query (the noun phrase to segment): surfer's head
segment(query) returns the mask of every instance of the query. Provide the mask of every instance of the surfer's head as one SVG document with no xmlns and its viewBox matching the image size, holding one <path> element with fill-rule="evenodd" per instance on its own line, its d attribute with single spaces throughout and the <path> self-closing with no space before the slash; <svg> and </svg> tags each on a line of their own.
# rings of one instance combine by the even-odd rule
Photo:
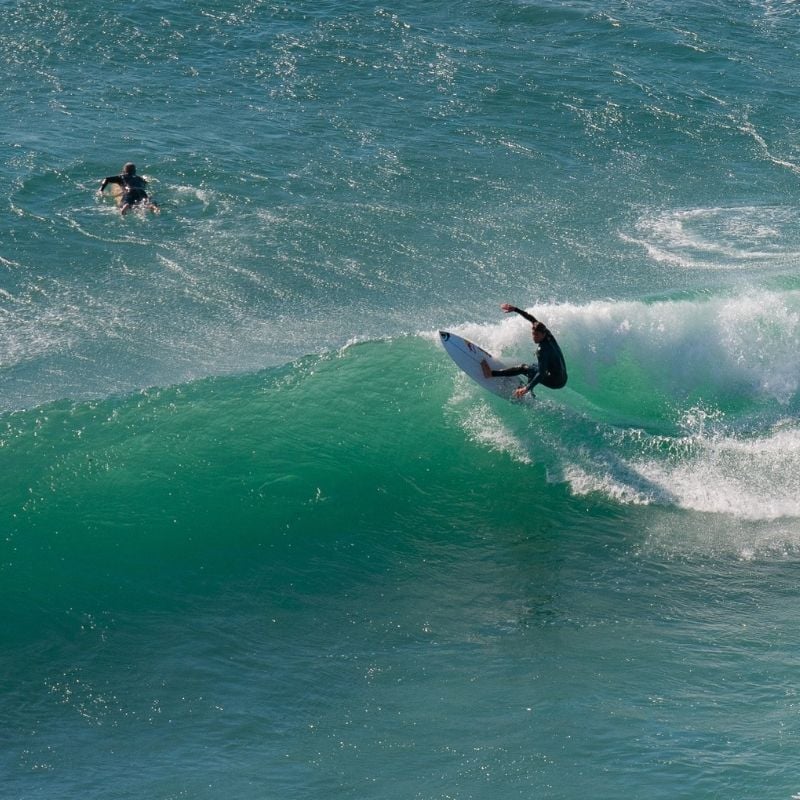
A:
<svg viewBox="0 0 800 800">
<path fill-rule="evenodd" d="M 539 343 L 545 339 L 550 333 L 547 327 L 542 322 L 538 322 L 532 323 L 532 335 L 534 342 Z"/>
<path fill-rule="evenodd" d="M 131 175 L 135 174 L 136 170 L 135 164 L 132 162 L 127 162 L 123 167 L 122 173 L 126 175 Z"/>
</svg>

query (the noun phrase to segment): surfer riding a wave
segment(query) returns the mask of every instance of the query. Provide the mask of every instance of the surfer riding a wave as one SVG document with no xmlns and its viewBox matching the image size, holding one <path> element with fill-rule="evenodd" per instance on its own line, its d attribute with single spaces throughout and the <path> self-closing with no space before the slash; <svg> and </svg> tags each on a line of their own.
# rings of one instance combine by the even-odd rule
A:
<svg viewBox="0 0 800 800">
<path fill-rule="evenodd" d="M 131 161 L 123 166 L 122 173 L 118 175 L 105 177 L 100 184 L 99 195 L 109 183 L 121 187 L 121 195 L 118 202 L 120 207 L 121 214 L 125 215 L 133 206 L 140 206 L 157 213 L 159 209 L 157 204 L 149 198 L 146 189 L 147 183 L 146 179 L 136 174 L 136 167 Z"/>
<path fill-rule="evenodd" d="M 529 382 L 512 392 L 515 398 L 521 398 L 529 391 L 533 397 L 533 387 L 540 384 L 553 389 L 563 388 L 567 382 L 567 372 L 563 354 L 555 338 L 546 326 L 532 315 L 519 308 L 505 302 L 500 308 L 506 313 L 517 313 L 531 323 L 533 340 L 537 346 L 537 363 L 533 365 L 524 364 L 504 369 L 493 370 L 485 359 L 481 361 L 481 368 L 485 378 L 506 377 L 525 375 Z"/>
</svg>

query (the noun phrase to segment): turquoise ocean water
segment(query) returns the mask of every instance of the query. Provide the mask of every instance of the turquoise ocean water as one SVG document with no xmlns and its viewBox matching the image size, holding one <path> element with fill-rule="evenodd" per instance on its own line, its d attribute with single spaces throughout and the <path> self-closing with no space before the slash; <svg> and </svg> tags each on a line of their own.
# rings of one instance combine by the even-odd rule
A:
<svg viewBox="0 0 800 800">
<path fill-rule="evenodd" d="M 799 7 L 781 1 L 631 2 L 492 0 L 458 2 L 89 2 L 1 0 L 0 177 L 0 774 L 4 799 L 239 800 L 301 798 L 408 800 L 660 798 L 789 800 L 800 795 L 800 247 Z M 455 330 L 509 360 L 530 360 L 532 344 L 524 321 L 501 314 L 501 301 L 531 309 L 557 333 L 571 372 L 565 391 L 538 390 L 535 406 L 505 404 L 460 375 L 438 343 L 438 328 Z M 162 214 L 120 216 L 98 182 L 131 159 L 148 178 Z"/>
</svg>

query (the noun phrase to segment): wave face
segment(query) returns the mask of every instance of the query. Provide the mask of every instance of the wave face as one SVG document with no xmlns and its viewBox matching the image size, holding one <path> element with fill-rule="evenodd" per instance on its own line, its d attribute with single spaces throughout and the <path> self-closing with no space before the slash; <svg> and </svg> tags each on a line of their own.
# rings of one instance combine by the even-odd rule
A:
<svg viewBox="0 0 800 800">
<path fill-rule="evenodd" d="M 379 517 L 391 495 L 401 506 L 412 505 L 417 491 L 431 499 L 457 496 L 466 476 L 459 464 L 464 448 L 504 474 L 500 486 L 517 474 L 524 476 L 517 495 L 512 484 L 502 490 L 512 508 L 524 502 L 533 481 L 598 504 L 651 505 L 690 512 L 719 513 L 754 522 L 800 519 L 794 457 L 798 433 L 798 292 L 768 293 L 743 301 L 725 298 L 554 306 L 543 310 L 570 359 L 569 387 L 557 393 L 540 387 L 534 404 L 514 405 L 485 394 L 449 361 L 432 332 L 358 343 L 255 373 L 213 378 L 94 401 L 61 401 L 6 415 L 0 454 L 9 476 L 2 505 L 11 512 L 19 544 L 74 524 L 79 547 L 95 546 L 120 525 L 147 533 L 127 543 L 138 551 L 146 542 L 178 548 L 201 530 L 221 547 L 231 526 L 247 540 L 281 541 L 292 528 L 301 542 L 324 517 L 335 519 L 334 529 L 352 513 Z M 493 324 L 465 324 L 454 328 L 508 359 L 530 355 L 529 327 L 517 318 Z M 113 535 L 123 563 L 132 553 Z M 298 522 L 313 508 L 311 529 Z M 69 509 L 94 509 L 88 520 Z M 478 486 L 496 482 L 489 474 L 481 474 Z"/>
<path fill-rule="evenodd" d="M 797 796 L 800 787 L 785 745 L 794 723 L 800 540 L 800 301 L 796 123 L 797 15 L 792 4 L 468 2 L 455 5 L 410 0 L 393 9 L 360 2 L 164 2 L 127 7 L 27 0 L 0 13 L 0 57 L 4 65 L 0 216 L 0 711 L 6 733 L 0 754 L 5 793 L 14 798 L 398 798 L 628 797 Z M 520 405 L 499 400 L 460 374 L 439 344 L 438 329 L 454 330 L 509 361 L 532 359 L 529 326 L 499 310 L 502 301 L 530 309 L 552 328 L 567 357 L 569 385 Z M 121 217 L 98 183 L 133 159 L 163 213 Z"/>
</svg>

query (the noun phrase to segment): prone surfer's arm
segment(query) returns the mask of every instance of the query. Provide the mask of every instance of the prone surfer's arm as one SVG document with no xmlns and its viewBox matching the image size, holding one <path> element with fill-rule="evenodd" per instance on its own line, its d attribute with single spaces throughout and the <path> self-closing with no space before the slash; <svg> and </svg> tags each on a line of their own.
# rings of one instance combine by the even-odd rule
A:
<svg viewBox="0 0 800 800">
<path fill-rule="evenodd" d="M 121 184 L 121 179 L 117 176 L 110 176 L 102 179 L 100 187 L 98 192 L 102 193 L 106 186 L 110 183 Z"/>
<path fill-rule="evenodd" d="M 501 304 L 501 308 L 505 313 L 509 313 L 513 312 L 518 314 L 528 321 L 532 324 L 536 323 L 538 321 L 535 317 L 523 310 L 519 308 L 508 303 Z"/>
</svg>

